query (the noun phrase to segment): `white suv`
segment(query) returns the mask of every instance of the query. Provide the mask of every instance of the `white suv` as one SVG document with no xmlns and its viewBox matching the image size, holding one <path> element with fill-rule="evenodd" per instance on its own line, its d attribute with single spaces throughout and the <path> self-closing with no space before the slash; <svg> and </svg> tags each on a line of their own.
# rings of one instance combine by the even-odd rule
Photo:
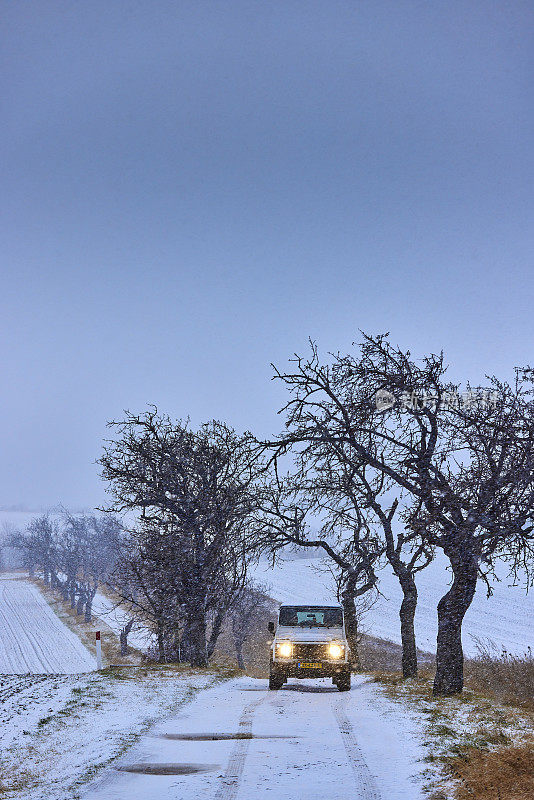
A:
<svg viewBox="0 0 534 800">
<path fill-rule="evenodd" d="M 309 605 L 282 605 L 279 610 L 278 623 L 270 622 L 267 629 L 275 635 L 271 648 L 269 689 L 280 689 L 289 677 L 303 678 L 308 677 L 330 677 L 340 691 L 349 691 L 351 683 L 350 649 L 346 638 L 342 606 Z"/>
</svg>

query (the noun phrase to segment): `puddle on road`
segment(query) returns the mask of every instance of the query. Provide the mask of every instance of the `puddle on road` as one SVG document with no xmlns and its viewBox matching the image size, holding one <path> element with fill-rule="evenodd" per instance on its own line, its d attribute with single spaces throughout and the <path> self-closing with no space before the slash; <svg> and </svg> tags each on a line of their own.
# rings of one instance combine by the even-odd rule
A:
<svg viewBox="0 0 534 800">
<path fill-rule="evenodd" d="M 209 741 L 226 740 L 249 739 L 287 739 L 296 737 L 280 734 L 266 735 L 247 733 L 245 732 L 241 733 L 200 733 L 196 734 L 174 733 L 162 734 L 162 738 L 174 740 L 195 741 Z"/>
<path fill-rule="evenodd" d="M 136 763 L 117 767 L 119 771 L 142 774 L 155 775 L 186 775 L 212 771 L 220 769 L 220 765 L 212 764 L 172 763 Z"/>
<path fill-rule="evenodd" d="M 337 687 L 319 686 L 301 685 L 293 684 L 289 684 L 282 687 L 283 692 L 284 691 L 309 692 L 314 693 L 338 693 Z"/>
</svg>

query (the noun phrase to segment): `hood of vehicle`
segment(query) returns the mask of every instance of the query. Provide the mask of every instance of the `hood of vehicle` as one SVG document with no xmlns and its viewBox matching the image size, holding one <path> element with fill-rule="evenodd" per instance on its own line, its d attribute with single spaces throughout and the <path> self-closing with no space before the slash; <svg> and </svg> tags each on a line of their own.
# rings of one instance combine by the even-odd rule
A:
<svg viewBox="0 0 534 800">
<path fill-rule="evenodd" d="M 276 640 L 287 639 L 296 642 L 322 642 L 335 640 L 336 641 L 345 641 L 345 636 L 342 628 L 318 628 L 304 627 L 278 626 L 276 633 Z"/>
</svg>

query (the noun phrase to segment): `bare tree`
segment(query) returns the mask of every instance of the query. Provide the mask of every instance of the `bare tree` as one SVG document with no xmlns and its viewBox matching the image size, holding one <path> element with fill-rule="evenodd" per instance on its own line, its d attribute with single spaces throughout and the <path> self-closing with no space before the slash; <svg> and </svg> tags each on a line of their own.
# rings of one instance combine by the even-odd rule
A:
<svg viewBox="0 0 534 800">
<path fill-rule="evenodd" d="M 119 636 L 120 642 L 120 648 L 121 656 L 125 656 L 129 653 L 128 644 L 128 636 L 132 629 L 135 620 L 132 616 L 125 625 L 121 628 Z"/>
<path fill-rule="evenodd" d="M 392 346 L 385 336 L 364 336 L 359 355 L 333 355 L 329 364 L 321 364 L 315 345 L 309 358 L 296 357 L 292 371 L 276 373 L 292 394 L 285 407 L 287 432 L 278 439 L 278 453 L 299 447 L 314 456 L 328 438 L 334 446 L 347 451 L 347 464 L 355 460 L 376 478 L 390 483 L 402 504 L 402 515 L 409 532 L 430 546 L 440 547 L 448 557 L 453 574 L 453 584 L 438 606 L 437 672 L 434 687 L 435 694 L 451 694 L 463 688 L 462 620 L 474 596 L 478 576 L 499 558 L 508 559 L 512 566 L 532 556 L 533 463 L 534 445 L 530 370 L 523 373 L 513 388 L 493 380 L 479 396 L 498 395 L 498 403 L 473 402 L 466 408 L 450 400 L 458 395 L 458 387 L 446 382 L 443 356 L 430 355 L 417 364 L 408 353 Z"/>
<path fill-rule="evenodd" d="M 173 567 L 175 562 L 172 557 L 173 543 L 171 537 L 166 537 L 156 528 L 145 525 L 142 534 L 135 530 L 122 545 L 117 565 L 109 581 L 110 586 L 119 600 L 117 604 L 125 608 L 131 619 L 139 619 L 155 636 L 158 652 L 158 659 L 162 664 L 167 660 L 166 643 L 170 625 L 178 625 L 177 619 L 180 614 L 180 577 L 174 573 Z M 122 637 L 126 639 L 128 632 Z"/>
<path fill-rule="evenodd" d="M 307 479 L 317 500 L 317 506 L 326 513 L 332 530 L 343 531 L 349 521 L 349 530 L 355 530 L 364 525 L 368 533 L 363 542 L 360 536 L 352 540 L 348 549 L 357 556 L 356 563 L 365 564 L 371 560 L 373 566 L 378 565 L 380 557 L 384 555 L 400 583 L 403 598 L 399 611 L 402 652 L 402 669 L 404 678 L 417 676 L 417 653 L 414 623 L 417 600 L 416 574 L 432 561 L 432 547 L 426 538 L 402 525 L 393 527 L 400 500 L 392 495 L 393 483 L 385 478 L 384 474 L 370 468 L 352 448 L 343 447 L 336 441 L 332 441 L 325 430 L 321 445 L 300 455 L 301 473 L 311 470 L 311 478 Z M 366 591 L 376 586 L 376 580 L 369 581 Z M 350 588 L 350 583 L 340 594 Z"/>
<path fill-rule="evenodd" d="M 383 553 L 400 584 L 403 596 L 399 612 L 402 649 L 402 670 L 404 678 L 417 676 L 417 654 L 414 621 L 418 598 L 416 580 L 417 573 L 429 564 L 433 556 L 433 549 L 427 538 L 401 524 L 395 524 L 395 518 L 399 505 L 399 499 L 393 496 L 391 490 L 395 486 L 382 474 L 369 468 L 351 448 L 339 447 L 339 443 L 332 443 L 326 436 L 313 463 L 314 475 L 311 480 L 316 484 L 321 497 L 328 498 L 327 509 L 331 518 L 333 527 L 343 530 L 343 519 L 354 519 L 357 508 L 357 519 L 365 519 L 366 530 L 374 532 L 365 541 L 366 549 L 356 551 L 361 560 L 367 551 L 367 558 L 374 554 L 376 562 Z M 306 458 L 304 465 L 310 462 Z"/>
<path fill-rule="evenodd" d="M 28 568 L 28 564 L 25 563 L 23 551 L 13 546 L 14 541 L 20 540 L 21 532 L 17 526 L 9 521 L 3 521 L 0 526 L 0 571 L 12 568 L 16 569 L 22 567 Z"/>
<path fill-rule="evenodd" d="M 449 694 L 460 690 L 463 685 L 463 654 L 461 642 L 462 621 L 476 591 L 477 578 L 483 578 L 491 595 L 491 580 L 497 561 L 507 561 L 513 576 L 517 579 L 521 568 L 527 584 L 531 581 L 534 550 L 534 408 L 532 401 L 532 373 L 518 369 L 514 386 L 493 378 L 485 389 L 474 392 L 477 398 L 457 407 L 445 415 L 445 435 L 454 446 L 455 458 L 441 459 L 440 464 L 423 468 L 420 479 L 426 498 L 407 517 L 414 531 L 423 529 L 432 542 L 443 550 L 449 559 L 453 575 L 453 584 L 438 604 L 437 667 L 434 689 L 437 694 Z"/>
<path fill-rule="evenodd" d="M 112 572 L 119 552 L 119 544 L 122 528 L 118 520 L 111 515 L 103 515 L 99 517 L 93 516 L 85 518 L 86 531 L 85 544 L 81 566 L 80 583 L 80 589 L 84 597 L 84 616 L 85 622 L 91 622 L 92 604 L 99 586 Z"/>
<path fill-rule="evenodd" d="M 92 602 L 99 584 L 112 570 L 117 551 L 120 526 L 117 520 L 107 515 L 100 517 L 71 514 L 65 510 L 62 520 L 45 515 L 34 519 L 29 523 L 26 532 L 17 534 L 12 538 L 12 544 L 23 552 L 25 563 L 32 574 L 37 569 L 41 570 L 45 584 L 59 590 L 65 600 L 70 599 L 71 607 L 76 609 L 78 614 L 85 614 L 85 621 L 90 622 Z"/>
<path fill-rule="evenodd" d="M 84 614 L 84 622 L 91 622 L 92 604 L 100 583 L 112 572 L 118 554 L 121 526 L 117 519 L 108 514 L 98 517 L 91 515 L 75 515 L 65 511 L 63 515 L 63 526 L 56 539 L 56 557 L 58 566 L 64 577 L 57 579 L 58 586 L 65 599 L 70 598 L 71 607 L 76 609 L 78 614 Z"/>
<path fill-rule="evenodd" d="M 265 592 L 265 588 L 248 582 L 242 589 L 237 597 L 230 614 L 231 628 L 237 663 L 240 669 L 245 670 L 246 666 L 243 653 L 244 644 L 256 631 L 265 629 L 265 622 L 273 612 L 275 608 L 275 603 Z"/>
<path fill-rule="evenodd" d="M 184 539 L 171 522 L 156 524 L 152 521 L 143 520 L 124 541 L 118 565 L 109 583 L 121 606 L 134 618 L 140 619 L 154 634 L 157 641 L 158 657 L 161 662 L 171 660 L 194 661 L 196 656 L 191 639 L 191 624 L 197 609 L 189 605 L 193 589 L 191 581 L 195 574 L 189 547 L 184 547 Z M 212 656 L 226 616 L 242 589 L 245 578 L 245 562 L 240 554 L 228 557 L 225 570 L 212 573 L 205 594 L 205 607 L 201 610 L 205 621 L 203 651 L 207 662 Z"/>
<path fill-rule="evenodd" d="M 71 608 L 76 608 L 76 599 L 79 594 L 78 575 L 82 559 L 82 551 L 84 544 L 84 525 L 79 516 L 72 515 L 66 512 L 63 518 L 63 528 L 62 533 L 57 542 L 57 561 L 59 570 L 62 575 L 60 590 L 65 600 L 69 599 Z"/>
<path fill-rule="evenodd" d="M 51 519 L 47 513 L 30 521 L 25 532 L 18 532 L 14 534 L 10 542 L 11 546 L 20 550 L 23 555 L 24 563 L 32 576 L 37 568 L 42 570 L 44 583 L 48 586 L 57 582 L 57 570 L 58 566 L 57 553 L 57 544 L 59 533 L 59 526 L 56 520 Z"/>
<path fill-rule="evenodd" d="M 138 550 L 142 552 L 144 535 L 157 536 L 158 530 L 167 542 L 175 540 L 174 560 L 166 565 L 168 570 L 175 569 L 177 583 L 170 613 L 174 616 L 176 626 L 181 623 L 181 645 L 187 652 L 192 666 L 205 666 L 214 647 L 228 605 L 227 594 L 240 588 L 246 572 L 244 541 L 248 518 L 254 506 L 254 494 L 251 489 L 257 470 L 247 437 L 241 437 L 223 423 L 213 422 L 194 432 L 181 422 L 173 422 L 153 409 L 140 416 L 127 412 L 124 421 L 110 423 L 118 437 L 107 443 L 100 463 L 114 499 L 109 510 L 119 513 L 134 512 L 140 520 L 137 530 Z M 156 564 L 157 547 L 152 547 L 151 551 Z M 140 571 L 138 558 L 133 561 Z"/>
</svg>

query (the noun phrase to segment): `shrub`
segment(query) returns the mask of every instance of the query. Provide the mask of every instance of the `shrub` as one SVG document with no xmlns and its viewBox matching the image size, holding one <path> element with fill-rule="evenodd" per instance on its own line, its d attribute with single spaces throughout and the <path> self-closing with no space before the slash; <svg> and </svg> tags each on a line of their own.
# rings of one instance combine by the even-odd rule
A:
<svg viewBox="0 0 534 800">
<path fill-rule="evenodd" d="M 476 640 L 478 655 L 474 658 L 466 661 L 465 668 L 466 686 L 483 694 L 490 694 L 501 702 L 518 706 L 528 709 L 534 709 L 534 658 L 529 647 L 524 654 L 519 656 L 508 653 L 505 649 L 499 651 L 495 645 L 490 640 Z"/>
</svg>

